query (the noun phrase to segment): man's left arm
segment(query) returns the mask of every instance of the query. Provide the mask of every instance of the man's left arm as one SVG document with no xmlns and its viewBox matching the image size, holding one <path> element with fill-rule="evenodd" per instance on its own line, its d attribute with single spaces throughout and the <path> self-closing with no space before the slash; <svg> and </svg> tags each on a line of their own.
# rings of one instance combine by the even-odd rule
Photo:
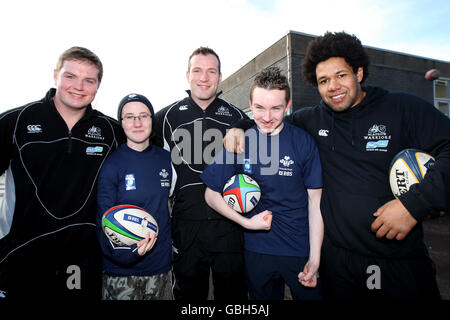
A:
<svg viewBox="0 0 450 320">
<path fill-rule="evenodd" d="M 307 189 L 308 197 L 308 215 L 309 229 L 310 251 L 309 259 L 302 272 L 299 273 L 298 278 L 301 284 L 307 287 L 315 287 L 317 284 L 317 274 L 320 263 L 321 250 L 324 233 L 324 225 L 321 213 L 320 204 L 322 192 L 322 188 L 318 189 Z"/>
</svg>

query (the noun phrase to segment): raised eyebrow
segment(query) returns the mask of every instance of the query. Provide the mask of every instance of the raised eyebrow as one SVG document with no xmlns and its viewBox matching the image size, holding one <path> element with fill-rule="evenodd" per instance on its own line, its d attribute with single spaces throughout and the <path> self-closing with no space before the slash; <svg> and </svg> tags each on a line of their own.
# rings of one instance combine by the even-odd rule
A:
<svg viewBox="0 0 450 320">
<path fill-rule="evenodd" d="M 206 71 L 209 72 L 213 71 L 214 72 L 218 73 L 218 69 L 214 67 L 214 68 L 212 67 L 210 68 L 206 68 Z M 191 68 L 191 72 L 192 71 L 204 70 L 200 67 L 193 67 L 195 68 Z"/>
<path fill-rule="evenodd" d="M 328 77 L 324 75 L 325 76 L 322 76 L 318 78 L 317 77 L 317 82 L 319 82 L 328 78 Z"/>
<path fill-rule="evenodd" d="M 84 78 L 84 81 L 91 81 L 96 83 L 97 81 L 98 83 L 98 79 L 96 78 L 86 77 L 88 78 Z"/>
<path fill-rule="evenodd" d="M 141 112 L 137 115 L 149 115 L 149 113 L 145 112 Z M 130 115 L 131 116 L 136 116 L 132 113 L 125 113 L 124 116 Z"/>
<path fill-rule="evenodd" d="M 340 70 L 335 73 L 337 75 L 344 73 L 348 73 L 348 70 Z"/>
<path fill-rule="evenodd" d="M 348 71 L 343 69 L 341 70 L 339 70 L 334 73 L 336 75 L 342 74 L 344 73 L 348 73 Z M 318 78 L 317 79 L 318 82 L 322 80 L 324 80 L 328 78 L 325 74 L 324 76 L 322 76 Z"/>
<path fill-rule="evenodd" d="M 62 74 L 67 75 L 68 75 L 72 76 L 77 77 L 75 74 L 68 71 L 66 71 Z M 86 78 L 84 80 L 97 81 L 97 78 L 93 78 L 90 77 Z"/>
<path fill-rule="evenodd" d="M 263 107 L 263 106 L 256 103 L 254 103 L 253 106 L 258 107 Z"/>
<path fill-rule="evenodd" d="M 284 106 L 282 105 L 275 105 L 273 106 L 272 106 L 268 109 L 275 108 L 284 108 Z M 259 108 L 263 108 L 265 107 L 256 103 L 252 105 Z"/>
</svg>

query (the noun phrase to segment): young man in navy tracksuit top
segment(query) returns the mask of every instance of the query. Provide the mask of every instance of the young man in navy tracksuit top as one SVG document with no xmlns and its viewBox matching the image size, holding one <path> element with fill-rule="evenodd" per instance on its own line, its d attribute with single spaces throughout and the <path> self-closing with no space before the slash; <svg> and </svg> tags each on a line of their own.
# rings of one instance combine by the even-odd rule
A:
<svg viewBox="0 0 450 320">
<path fill-rule="evenodd" d="M 303 130 L 283 122 L 283 117 L 290 105 L 290 91 L 288 81 L 277 68 L 267 68 L 257 75 L 250 92 L 250 105 L 256 124 L 247 134 L 250 140 L 244 154 L 234 161 L 233 156 L 224 152 L 216 158 L 216 162 L 206 168 L 201 177 L 208 187 L 205 193 L 206 202 L 218 212 L 246 228 L 245 237 L 245 256 L 246 276 L 251 300 L 283 300 L 285 283 L 289 286 L 293 299 L 320 299 L 320 288 L 317 284 L 316 274 L 320 263 L 320 253 L 323 236 L 323 224 L 319 206 L 322 189 L 322 175 L 318 150 L 312 137 Z M 261 189 L 261 199 L 257 206 L 246 216 L 236 212 L 227 205 L 221 194 L 224 185 L 229 178 L 238 173 L 247 174 L 257 181 Z"/>
<path fill-rule="evenodd" d="M 288 117 L 288 121 L 308 131 L 315 139 L 318 145 L 322 164 L 324 185 L 321 206 L 325 227 L 325 233 L 320 274 L 325 298 L 334 299 L 438 299 L 440 295 L 437 286 L 433 267 L 423 240 L 422 222 L 431 210 L 445 210 L 448 205 L 447 193 L 450 162 L 450 120 L 430 104 L 419 98 L 408 94 L 392 93 L 378 87 L 361 87 L 368 74 L 369 59 L 359 39 L 342 31 L 318 37 L 309 44 L 302 66 L 304 79 L 313 86 L 317 86 L 322 99 L 318 106 L 300 109 Z M 388 179 L 389 165 L 394 156 L 404 148 L 418 148 L 436 157 L 435 165 L 428 170 L 424 180 L 396 199 L 392 195 Z"/>
<path fill-rule="evenodd" d="M 146 97 L 138 94 L 131 94 L 124 97 L 119 104 L 118 116 L 127 137 L 127 143 L 121 145 L 105 162 L 100 173 L 98 185 L 98 207 L 97 220 L 98 236 L 103 254 L 103 299 L 136 300 L 159 299 L 167 300 L 172 299 L 171 252 L 172 252 L 170 219 L 168 208 L 168 199 L 172 183 L 172 167 L 169 153 L 161 148 L 153 145 L 150 141 L 150 137 L 152 130 L 153 107 Z M 101 228 L 101 220 L 104 213 L 113 206 L 124 204 L 136 205 L 144 209 L 154 217 L 158 225 L 158 236 L 149 237 L 131 246 L 117 246 L 107 238 Z"/>
</svg>

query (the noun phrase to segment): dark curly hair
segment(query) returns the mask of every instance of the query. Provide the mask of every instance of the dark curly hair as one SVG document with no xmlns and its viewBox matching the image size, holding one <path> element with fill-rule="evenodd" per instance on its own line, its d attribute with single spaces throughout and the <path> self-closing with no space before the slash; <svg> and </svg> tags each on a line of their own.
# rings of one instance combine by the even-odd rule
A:
<svg viewBox="0 0 450 320">
<path fill-rule="evenodd" d="M 253 92 L 256 87 L 265 89 L 270 90 L 276 89 L 285 91 L 285 98 L 288 103 L 290 99 L 290 88 L 289 83 L 287 77 L 283 75 L 278 67 L 268 67 L 259 72 L 256 76 L 250 89 L 250 100 L 253 101 Z"/>
<path fill-rule="evenodd" d="M 317 64 L 333 57 L 341 57 L 345 59 L 347 63 L 353 70 L 355 74 L 359 67 L 363 67 L 363 78 L 361 84 L 368 77 L 369 71 L 368 73 L 369 58 L 359 39 L 355 35 L 351 35 L 344 32 L 335 32 L 337 33 L 326 32 L 323 36 L 319 36 L 310 42 L 307 48 L 306 54 L 302 61 L 302 72 L 304 80 L 313 86 L 317 86 L 316 69 Z"/>
</svg>

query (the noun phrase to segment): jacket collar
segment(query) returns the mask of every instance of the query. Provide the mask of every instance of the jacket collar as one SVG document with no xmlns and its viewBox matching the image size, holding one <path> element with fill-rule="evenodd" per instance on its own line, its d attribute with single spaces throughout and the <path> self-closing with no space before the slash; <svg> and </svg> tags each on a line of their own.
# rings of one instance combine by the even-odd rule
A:
<svg viewBox="0 0 450 320">
<path fill-rule="evenodd" d="M 45 102 L 51 107 L 51 109 L 57 112 L 56 107 L 54 103 L 54 99 L 53 99 L 56 93 L 56 89 L 55 88 L 51 88 L 46 94 L 46 95 L 44 98 Z M 89 104 L 86 108 L 83 117 L 80 119 L 90 118 L 94 112 L 94 109 L 93 109 L 91 104 Z"/>
<path fill-rule="evenodd" d="M 191 101 L 192 105 L 202 110 L 203 110 L 194 100 L 191 95 L 191 90 L 186 90 L 186 93 L 187 91 L 189 98 L 188 96 L 190 103 Z M 217 104 L 218 98 L 219 100 L 219 95 L 222 94 L 222 91 L 219 91 L 216 95 L 215 99 L 211 102 L 205 110 L 212 109 L 210 107 L 216 104 Z"/>
</svg>

